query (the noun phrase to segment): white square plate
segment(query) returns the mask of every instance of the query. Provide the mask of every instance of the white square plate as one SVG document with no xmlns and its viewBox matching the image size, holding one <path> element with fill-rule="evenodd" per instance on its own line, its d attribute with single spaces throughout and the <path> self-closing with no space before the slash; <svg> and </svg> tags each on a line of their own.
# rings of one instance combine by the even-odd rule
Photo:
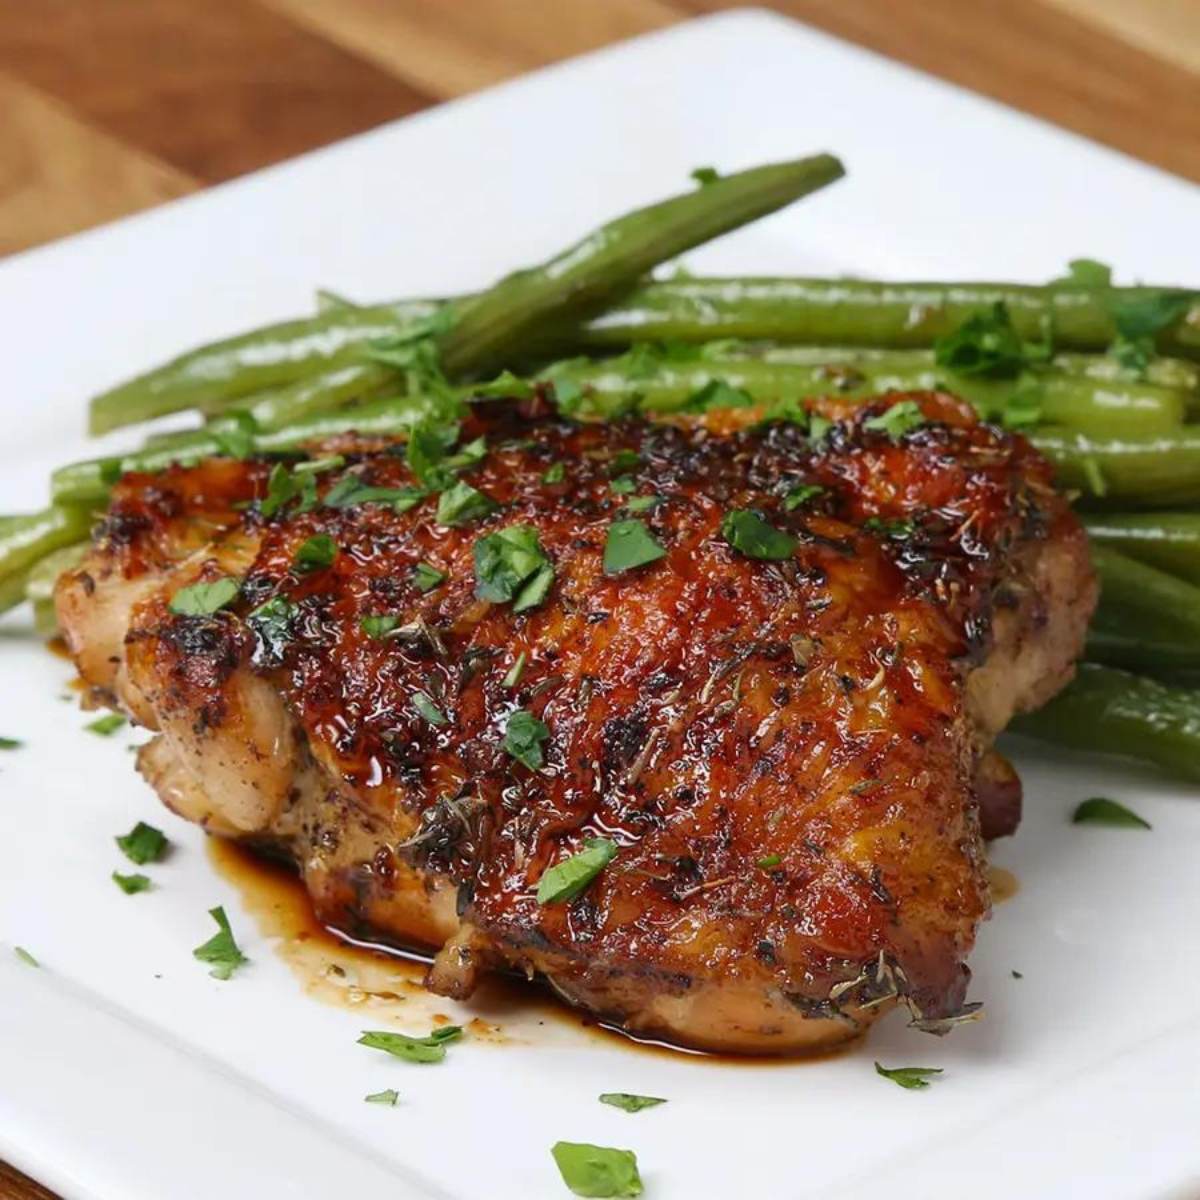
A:
<svg viewBox="0 0 1200 1200">
<path fill-rule="evenodd" d="M 467 1039 L 438 1067 L 411 1067 L 354 1046 L 360 1029 L 388 1023 L 421 1031 L 442 1001 L 364 1001 L 359 1011 L 314 1000 L 205 852 L 201 833 L 164 813 L 132 770 L 122 734 L 106 741 L 81 731 L 86 717 L 61 701 L 70 670 L 26 633 L 24 615 L 4 622 L 0 731 L 28 742 L 0 762 L 0 1153 L 75 1199 L 142 1200 L 378 1195 L 506 1200 L 567 1196 L 547 1151 L 560 1138 L 636 1149 L 650 1200 L 719 1197 L 1179 1196 L 1200 1194 L 1197 1082 L 1200 1077 L 1200 802 L 1186 789 L 1125 766 L 1018 747 L 1028 810 L 1019 834 L 994 850 L 1021 886 L 984 929 L 971 964 L 988 1019 L 936 1042 L 889 1019 L 863 1046 L 816 1064 L 732 1067 L 685 1056 L 651 1055 L 518 1008 L 487 1014 L 505 1034 Z M 1049 278 L 1072 255 L 1094 255 L 1161 282 L 1199 278 L 1200 192 L 1174 178 L 774 16 L 748 12 L 696 22 L 533 75 L 164 208 L 11 260 L 0 266 L 0 328 L 7 329 L 0 511 L 40 504 L 51 465 L 93 451 L 79 435 L 86 395 L 197 341 L 309 309 L 316 284 L 364 297 L 453 292 L 542 257 L 602 218 L 675 190 L 700 163 L 727 168 L 829 148 L 846 158 L 850 180 L 689 258 L 697 269 L 733 272 L 829 271 L 894 276 Z M 153 870 L 156 891 L 127 898 L 108 879 L 121 862 L 111 839 L 141 817 L 166 827 L 177 851 Z M 253 963 L 226 984 L 209 978 L 190 950 L 213 932 L 205 909 L 223 902 Z M 1070 826 L 1072 805 L 1097 790 L 1131 804 L 1154 824 L 1151 833 Z M 927 1092 L 905 1092 L 874 1075 L 873 1060 L 940 1066 L 945 1072 Z M 602 1090 L 667 1096 L 671 1103 L 633 1117 L 595 1102 Z M 362 1096 L 392 1086 L 402 1093 L 397 1109 L 363 1104 Z M 43 963 L 34 971 L 10 951 L 26 945 Z"/>
</svg>

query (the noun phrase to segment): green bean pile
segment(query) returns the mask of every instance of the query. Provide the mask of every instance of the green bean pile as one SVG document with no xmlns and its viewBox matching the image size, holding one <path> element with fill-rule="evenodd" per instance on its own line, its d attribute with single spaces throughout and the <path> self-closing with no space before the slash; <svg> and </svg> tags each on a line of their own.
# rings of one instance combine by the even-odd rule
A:
<svg viewBox="0 0 1200 1200">
<path fill-rule="evenodd" d="M 182 432 L 151 433 L 139 450 L 62 467 L 52 478 L 52 507 L 34 515 L 0 517 L 0 612 L 29 598 L 40 632 L 53 633 L 53 581 L 83 555 L 89 528 L 120 475 L 216 455 L 279 454 L 341 431 L 405 435 L 418 421 L 476 397 L 542 389 L 568 417 L 593 420 L 754 404 L 785 420 L 789 407 L 831 393 L 850 400 L 889 391 L 944 389 L 968 399 L 986 420 L 1023 432 L 1054 464 L 1059 485 L 1072 496 L 1088 529 L 1102 594 L 1077 680 L 1044 708 L 1013 723 L 1023 733 L 1073 747 L 1124 753 L 1200 781 L 1200 634 L 1200 294 L 1177 288 L 1115 286 L 1102 263 L 1078 259 L 1064 278 L 1046 284 L 878 282 L 850 279 L 649 277 L 650 271 L 686 251 L 826 186 L 844 174 L 836 157 L 819 155 L 720 177 L 705 169 L 696 189 L 616 219 L 538 267 L 514 273 L 480 294 L 361 305 L 321 292 L 316 315 L 265 327 L 194 350 L 91 400 L 88 427 L 95 434 L 185 411 L 199 412 L 203 423 Z"/>
</svg>

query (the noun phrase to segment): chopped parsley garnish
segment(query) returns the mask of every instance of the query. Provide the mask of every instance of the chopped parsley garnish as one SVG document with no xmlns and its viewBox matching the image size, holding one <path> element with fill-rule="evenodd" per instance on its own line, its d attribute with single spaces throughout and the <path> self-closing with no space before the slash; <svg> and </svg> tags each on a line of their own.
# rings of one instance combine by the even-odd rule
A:
<svg viewBox="0 0 1200 1200">
<path fill-rule="evenodd" d="M 560 461 L 554 463 L 546 470 L 542 476 L 542 483 L 552 485 L 562 483 L 565 479 L 566 472 L 565 463 Z"/>
<path fill-rule="evenodd" d="M 40 967 L 40 963 L 28 950 L 21 946 L 17 945 L 13 947 L 16 957 L 28 965 L 34 967 Z"/>
<path fill-rule="evenodd" d="M 278 463 L 272 469 L 268 477 L 266 495 L 259 503 L 259 513 L 268 520 L 294 499 L 311 489 L 311 499 L 315 503 L 315 482 L 310 474 L 297 477 L 290 472 L 284 464 Z M 305 496 L 306 503 L 310 497 Z"/>
<path fill-rule="evenodd" d="M 439 524 L 449 527 L 458 527 L 484 517 L 494 510 L 497 506 L 493 500 L 467 483 L 458 481 L 441 493 L 438 500 L 436 519 Z"/>
<path fill-rule="evenodd" d="M 1001 416 L 1001 423 L 1007 429 L 1019 429 L 1031 427 L 1039 423 L 1043 417 L 1043 387 L 1033 379 L 1018 384 L 1006 401 Z"/>
<path fill-rule="evenodd" d="M 583 849 L 545 871 L 538 882 L 537 901 L 541 905 L 572 900 L 579 896 L 612 860 L 617 852 L 617 846 L 613 841 L 603 838 L 586 838 Z"/>
<path fill-rule="evenodd" d="M 779 854 L 769 854 L 758 859 L 756 864 L 760 869 L 769 870 L 779 866 L 783 860 Z"/>
<path fill-rule="evenodd" d="M 684 404 L 684 411 L 693 412 L 708 412 L 713 410 L 732 409 L 751 407 L 755 404 L 754 398 L 742 388 L 735 387 L 723 380 L 713 378 L 690 396 Z"/>
<path fill-rule="evenodd" d="M 226 576 L 210 582 L 201 582 L 179 589 L 173 596 L 169 605 L 170 611 L 178 615 L 191 616 L 207 616 L 215 613 L 233 601 L 239 594 L 241 585 L 238 579 Z"/>
<path fill-rule="evenodd" d="M 611 491 L 616 494 L 623 495 L 627 495 L 633 493 L 636 489 L 636 483 L 632 477 L 627 475 L 623 475 L 611 480 L 609 486 Z"/>
<path fill-rule="evenodd" d="M 877 1074 L 892 1081 L 901 1087 L 910 1090 L 921 1090 L 930 1087 L 929 1079 L 942 1073 L 942 1068 L 912 1067 L 885 1068 L 877 1060 L 874 1064 Z"/>
<path fill-rule="evenodd" d="M 428 563 L 421 562 L 416 565 L 412 573 L 412 581 L 419 591 L 426 593 L 437 587 L 446 580 L 447 576 L 445 572 L 439 570 Z"/>
<path fill-rule="evenodd" d="M 406 1062 L 426 1064 L 444 1061 L 446 1054 L 446 1045 L 461 1038 L 463 1034 L 461 1027 L 450 1025 L 437 1028 L 424 1038 L 384 1031 L 364 1031 L 357 1044 L 383 1051 Z"/>
<path fill-rule="evenodd" d="M 622 448 L 615 453 L 609 461 L 608 466 L 610 474 L 614 476 L 622 475 L 634 470 L 640 465 L 641 459 L 637 452 L 628 448 Z"/>
<path fill-rule="evenodd" d="M 455 401 L 455 394 L 442 369 L 436 339 L 452 327 L 456 319 L 456 313 L 451 305 L 445 305 L 428 318 L 415 322 L 404 330 L 371 342 L 366 352 L 368 358 L 403 372 L 406 382 L 406 391 L 410 394 L 435 398 L 448 405 Z"/>
<path fill-rule="evenodd" d="M 587 1197 L 640 1197 L 643 1193 L 643 1185 L 639 1174 L 636 1155 L 631 1151 L 588 1144 L 559 1141 L 552 1147 L 551 1152 L 565 1185 L 576 1195 Z"/>
<path fill-rule="evenodd" d="M 626 1112 L 635 1113 L 667 1102 L 665 1098 L 661 1098 L 627 1093 L 604 1093 L 598 1097 L 600 1102 L 620 1109 Z"/>
<path fill-rule="evenodd" d="M 1143 818 L 1125 806 L 1113 800 L 1101 797 L 1094 797 L 1081 802 L 1073 812 L 1071 820 L 1076 824 L 1097 824 L 1118 827 L 1135 827 L 1149 830 L 1153 827 Z"/>
<path fill-rule="evenodd" d="M 429 494 L 426 489 L 412 486 L 396 488 L 374 486 L 365 484 L 356 476 L 346 475 L 331 488 L 322 501 L 324 507 L 338 509 L 350 508 L 369 503 L 390 504 L 397 513 L 408 511 Z"/>
<path fill-rule="evenodd" d="M 658 560 L 666 556 L 666 550 L 653 536 L 642 521 L 632 518 L 614 521 L 609 527 L 603 557 L 603 572 L 609 575 L 620 573 Z"/>
<path fill-rule="evenodd" d="M 823 494 L 826 490 L 823 486 L 815 484 L 803 484 L 792 488 L 784 498 L 784 509 L 789 512 L 806 505 L 818 496 Z"/>
<path fill-rule="evenodd" d="M 553 389 L 556 406 L 564 413 L 569 413 L 573 407 L 577 405 L 583 397 L 583 387 L 577 381 L 566 378 L 554 378 L 549 381 Z"/>
<path fill-rule="evenodd" d="M 117 846 L 130 861 L 140 866 L 161 860 L 168 846 L 168 840 L 161 830 L 139 820 L 128 834 L 114 838 Z"/>
<path fill-rule="evenodd" d="M 862 529 L 895 540 L 905 540 L 913 536 L 916 530 L 916 525 L 911 519 L 895 518 L 885 518 L 874 516 L 865 520 L 862 525 Z"/>
<path fill-rule="evenodd" d="M 1051 281 L 1051 286 L 1060 285 L 1077 286 L 1094 289 L 1109 288 L 1112 284 L 1112 267 L 1097 260 L 1086 258 L 1072 259 L 1068 264 L 1068 275 Z"/>
<path fill-rule="evenodd" d="M 120 714 L 110 713 L 102 716 L 85 725 L 84 729 L 97 735 L 107 737 L 111 735 L 126 724 L 126 718 Z"/>
<path fill-rule="evenodd" d="M 1154 356 L 1156 336 L 1183 317 L 1200 294 L 1181 290 L 1155 290 L 1145 294 L 1130 296 L 1114 295 L 1108 305 L 1118 335 L 1109 351 L 1122 366 L 1142 374 Z"/>
<path fill-rule="evenodd" d="M 271 661 L 280 661 L 292 637 L 292 623 L 299 610 L 295 604 L 282 596 L 275 596 L 252 610 L 247 616 L 247 623 L 259 639 L 262 649 Z"/>
<path fill-rule="evenodd" d="M 214 430 L 212 435 L 217 445 L 219 453 L 230 458 L 241 460 L 250 456 L 254 450 L 254 439 L 252 431 L 243 425 L 239 424 L 230 428 L 221 430 Z"/>
<path fill-rule="evenodd" d="M 337 545 L 330 535 L 321 533 L 310 536 L 297 548 L 293 561 L 293 570 L 298 574 L 305 575 L 328 569 L 335 561 L 338 551 Z"/>
<path fill-rule="evenodd" d="M 713 166 L 701 166 L 693 169 L 690 173 L 690 178 L 702 187 L 714 183 L 720 179 L 720 174 Z"/>
<path fill-rule="evenodd" d="M 517 687 L 523 675 L 527 659 L 526 651 L 521 651 L 514 663 L 502 680 L 502 686 L 511 689 Z"/>
<path fill-rule="evenodd" d="M 315 474 L 323 473 L 343 466 L 346 460 L 344 456 L 335 454 L 320 458 L 307 460 L 296 463 L 292 469 L 294 475 Z"/>
<path fill-rule="evenodd" d="M 409 434 L 406 449 L 406 460 L 415 477 L 427 488 L 441 491 L 453 483 L 454 477 L 450 468 L 445 461 L 458 440 L 460 431 L 458 424 L 423 420 L 413 427 Z"/>
<path fill-rule="evenodd" d="M 1047 362 L 1051 354 L 1049 339 L 1039 343 L 1026 342 L 1014 326 L 1006 304 L 998 300 L 989 310 L 975 313 L 967 318 L 954 330 L 938 338 L 934 344 L 935 359 L 938 365 L 963 375 L 996 378 L 1016 378 L 1028 365 Z"/>
<path fill-rule="evenodd" d="M 721 525 L 721 536 L 732 546 L 747 557 L 769 560 L 783 560 L 789 558 L 796 549 L 797 543 L 795 538 L 771 525 L 759 514 L 751 510 L 731 510 L 723 519 Z"/>
<path fill-rule="evenodd" d="M 113 870 L 111 878 L 125 894 L 134 894 L 151 889 L 151 881 L 149 877 L 141 873 L 123 874 Z"/>
<path fill-rule="evenodd" d="M 654 495 L 632 496 L 626 501 L 624 506 L 626 510 L 632 513 L 638 513 L 651 510 L 661 501 L 661 497 Z"/>
<path fill-rule="evenodd" d="M 533 385 L 517 376 L 508 370 L 503 370 L 500 375 L 491 380 L 471 385 L 472 394 L 478 397 L 494 397 L 526 399 L 535 394 Z"/>
<path fill-rule="evenodd" d="M 219 906 L 209 910 L 209 914 L 219 926 L 218 933 L 193 951 L 194 958 L 211 965 L 210 975 L 220 980 L 228 980 L 238 967 L 249 961 L 242 953 L 235 940 L 223 907 Z"/>
<path fill-rule="evenodd" d="M 917 403 L 911 400 L 905 400 L 893 405 L 884 412 L 863 422 L 863 429 L 881 432 L 894 442 L 898 442 L 904 435 L 926 423 L 926 419 Z"/>
<path fill-rule="evenodd" d="M 1080 463 L 1080 467 L 1083 473 L 1085 481 L 1091 494 L 1096 497 L 1104 497 L 1107 493 L 1107 484 L 1100 466 L 1096 459 L 1090 456 L 1085 456 Z"/>
<path fill-rule="evenodd" d="M 363 632 L 370 638 L 374 640 L 381 640 L 387 637 L 400 623 L 400 617 L 390 614 L 364 615 L 360 621 L 360 626 Z"/>
<path fill-rule="evenodd" d="M 533 525 L 511 525 L 479 538 L 473 548 L 476 579 L 476 597 L 495 603 L 513 602 L 513 612 L 521 612 L 538 605 L 546 598 L 554 578 L 554 567 L 542 549 L 537 530 Z"/>
<path fill-rule="evenodd" d="M 20 748 L 24 745 L 21 740 L 8 737 L 0 737 L 0 750 L 7 751 L 15 750 Z"/>
<path fill-rule="evenodd" d="M 379 1092 L 369 1094 L 364 1097 L 364 1101 L 368 1103 L 396 1107 L 399 1097 L 399 1093 L 394 1089 L 386 1089 Z"/>
<path fill-rule="evenodd" d="M 412 697 L 413 706 L 422 718 L 430 724 L 436 726 L 444 726 L 449 723 L 448 719 L 435 704 L 431 698 L 423 691 L 415 691 Z"/>
<path fill-rule="evenodd" d="M 820 414 L 815 412 L 808 415 L 807 435 L 810 442 L 815 444 L 823 440 L 833 427 L 834 422 Z"/>
<path fill-rule="evenodd" d="M 549 738 L 549 729 L 546 724 L 525 710 L 517 709 L 510 714 L 507 721 L 502 745 L 505 752 L 531 770 L 538 771 L 544 763 L 543 743 Z"/>
</svg>

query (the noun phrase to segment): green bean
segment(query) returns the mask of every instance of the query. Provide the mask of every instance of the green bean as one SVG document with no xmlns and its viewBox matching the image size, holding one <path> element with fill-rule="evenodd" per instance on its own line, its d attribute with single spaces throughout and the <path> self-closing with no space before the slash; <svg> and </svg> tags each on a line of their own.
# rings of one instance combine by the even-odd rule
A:
<svg viewBox="0 0 1200 1200">
<path fill-rule="evenodd" d="M 343 433 L 356 432 L 365 436 L 405 434 L 418 420 L 436 410 L 436 402 L 424 397 L 403 397 L 372 401 L 359 406 L 313 414 L 284 428 L 250 434 L 250 453 L 263 454 L 289 450 L 308 442 Z M 185 445 L 156 445 L 125 455 L 78 462 L 58 469 L 52 474 L 51 489 L 55 503 L 102 503 L 117 478 L 131 472 L 155 473 L 176 464 L 193 462 L 225 452 L 218 435 L 202 432 Z"/>
<path fill-rule="evenodd" d="M 780 278 L 695 278 L 646 283 L 585 324 L 579 341 L 590 346 L 620 346 L 634 341 L 693 342 L 722 338 L 769 339 L 784 342 L 850 344 L 867 346 L 928 347 L 938 337 L 955 330 L 965 318 L 1004 301 L 1019 333 L 1029 339 L 1041 338 L 1047 321 L 1051 322 L 1056 346 L 1079 350 L 1104 350 L 1117 334 L 1107 303 L 1113 298 L 1132 299 L 1162 290 L 1142 287 L 1099 290 L 1059 284 L 1053 286 L 1001 283 L 883 282 L 848 279 Z M 1159 338 L 1159 350 L 1192 358 L 1200 357 L 1200 307 L 1198 303 Z"/>
<path fill-rule="evenodd" d="M 73 506 L 55 506 L 37 513 L 5 518 L 0 524 L 0 578 L 5 580 L 23 573 L 52 551 L 81 540 L 88 535 L 93 519 L 89 509 Z"/>
<path fill-rule="evenodd" d="M 1148 362 L 1143 377 L 1126 367 L 1111 355 L 1064 352 L 1053 356 L 1051 366 L 1068 374 L 1081 375 L 1091 379 L 1117 383 L 1142 382 L 1179 390 L 1188 397 L 1188 414 L 1193 415 L 1200 411 L 1200 365 L 1183 359 L 1157 355 Z"/>
<path fill-rule="evenodd" d="M 488 370 L 552 318 L 568 322 L 630 285 L 652 267 L 703 242 L 775 210 L 839 178 L 844 170 L 835 158 L 825 155 L 751 169 L 615 220 L 540 267 L 512 274 L 489 290 L 460 304 L 459 318 L 438 342 L 444 368 L 449 375 Z M 95 434 L 191 407 L 213 413 L 240 396 L 293 382 L 322 369 L 356 360 L 367 343 L 425 323 L 443 307 L 440 301 L 415 300 L 362 309 L 338 304 L 313 318 L 281 323 L 204 346 L 92 399 L 88 428 Z"/>
<path fill-rule="evenodd" d="M 1041 710 L 1016 718 L 1011 727 L 1022 734 L 1075 749 L 1125 755 L 1153 764 L 1171 773 L 1192 780 L 1200 780 L 1200 692 L 1174 687 L 1119 670 L 1084 662 L 1073 681 Z"/>
<path fill-rule="evenodd" d="M 1112 383 L 1146 383 L 1179 391 L 1187 397 L 1189 413 L 1200 408 L 1200 364 L 1166 356 L 1154 356 L 1148 364 L 1143 375 L 1124 366 L 1111 355 L 1098 353 L 1062 352 L 1052 356 L 1049 365 L 1057 373 Z M 739 357 L 755 357 L 771 362 L 808 365 L 852 364 L 886 357 L 898 360 L 900 356 L 907 356 L 913 365 L 934 369 L 935 357 L 932 350 L 916 349 L 903 350 L 849 345 L 792 345 L 767 342 L 742 342 L 731 340 L 727 343 L 710 343 L 721 349 L 722 356 Z"/>
<path fill-rule="evenodd" d="M 442 306 L 437 300 L 416 300 L 363 309 L 337 309 L 314 317 L 275 324 L 203 346 L 93 398 L 89 411 L 89 431 L 94 434 L 194 407 L 206 412 L 217 412 L 239 397 L 288 384 L 359 358 L 365 344 L 426 323 Z"/>
<path fill-rule="evenodd" d="M 1093 544 L 1091 557 L 1101 585 L 1100 607 L 1095 623 L 1098 628 L 1120 635 L 1132 636 L 1149 641 L 1173 642 L 1200 647 L 1200 588 L 1101 544 Z"/>
<path fill-rule="evenodd" d="M 442 367 L 450 377 L 498 368 L 532 335 L 543 333 L 548 323 L 565 326 L 634 284 L 647 270 L 702 243 L 774 211 L 839 179 L 845 172 L 840 162 L 829 154 L 763 166 L 725 176 L 686 193 L 615 219 L 538 267 L 511 275 L 477 298 L 461 305 L 456 323 L 439 340 Z"/>
<path fill-rule="evenodd" d="M 1132 632 L 1127 624 L 1123 632 L 1113 629 L 1100 627 L 1104 618 L 1098 615 L 1088 629 L 1084 657 L 1090 661 L 1134 671 L 1162 679 L 1167 682 L 1178 681 L 1179 673 L 1200 671 L 1200 646 L 1153 639 L 1139 632 Z"/>
<path fill-rule="evenodd" d="M 1200 585 L 1200 514 L 1177 512 L 1152 512 L 1148 513 L 1084 513 L 1083 520 L 1092 539 L 1131 557 L 1196 585 Z"/>
<path fill-rule="evenodd" d="M 1003 420 L 1019 389 L 1017 382 L 962 376 L 935 366 L 922 352 L 897 351 L 856 361 L 809 365 L 766 357 L 723 357 L 715 353 L 693 358 L 648 360 L 636 352 L 606 360 L 576 359 L 552 365 L 541 372 L 544 378 L 573 382 L 584 392 L 572 411 L 579 415 L 598 419 L 635 408 L 649 412 L 677 411 L 707 385 L 719 381 L 745 392 L 760 403 L 832 395 L 858 399 L 883 392 L 949 389 L 971 402 L 987 420 Z M 1037 377 L 1036 403 L 1044 419 L 1099 434 L 1166 432 L 1179 429 L 1184 411 L 1181 393 L 1147 384 L 1112 384 L 1049 372 Z"/>
<path fill-rule="evenodd" d="M 1103 506 L 1149 508 L 1186 505 L 1200 502 L 1200 426 L 1184 426 L 1178 431 L 1152 435 L 1100 438 L 1062 428 L 1044 427 L 1033 430 L 1029 439 L 1055 465 L 1058 482 L 1062 487 L 1081 491 L 1081 502 L 1090 507 Z"/>
</svg>

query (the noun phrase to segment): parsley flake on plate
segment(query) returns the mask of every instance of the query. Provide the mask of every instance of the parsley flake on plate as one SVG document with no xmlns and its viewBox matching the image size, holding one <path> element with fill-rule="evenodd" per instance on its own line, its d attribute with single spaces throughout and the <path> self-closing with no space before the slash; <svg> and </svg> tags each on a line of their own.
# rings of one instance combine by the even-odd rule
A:
<svg viewBox="0 0 1200 1200">
<path fill-rule="evenodd" d="M 218 932 L 207 941 L 193 951 L 193 956 L 198 960 L 211 965 L 210 975 L 219 980 L 227 981 L 238 967 L 249 961 L 239 948 L 232 933 L 228 919 L 221 905 L 209 910 L 209 914 L 218 925 Z"/>
<path fill-rule="evenodd" d="M 618 853 L 616 843 L 606 838 L 585 838 L 583 849 L 545 871 L 539 881 L 537 892 L 537 902 L 542 905 L 572 900 L 582 893 Z"/>
<path fill-rule="evenodd" d="M 911 1067 L 885 1068 L 877 1060 L 874 1064 L 877 1074 L 892 1081 L 902 1088 L 909 1090 L 922 1090 L 929 1087 L 931 1078 L 941 1074 L 943 1068 Z"/>
<path fill-rule="evenodd" d="M 123 715 L 116 713 L 109 713 L 97 718 L 84 726 L 85 730 L 99 736 L 106 737 L 110 736 L 119 729 L 126 725 L 127 721 Z"/>
<path fill-rule="evenodd" d="M 620 1109 L 626 1112 L 633 1113 L 668 1102 L 663 1098 L 625 1093 L 604 1093 L 598 1097 L 600 1102 Z"/>
<path fill-rule="evenodd" d="M 1129 827 L 1149 830 L 1153 827 L 1143 818 L 1125 806 L 1113 800 L 1101 797 L 1093 797 L 1082 802 L 1075 808 L 1071 819 L 1073 824 L 1096 824 L 1117 827 Z"/>
<path fill-rule="evenodd" d="M 567 1187 L 577 1195 L 585 1197 L 610 1197 L 621 1198 L 642 1196 L 643 1190 L 636 1155 L 631 1151 L 588 1144 L 559 1141 L 551 1149 L 552 1156 Z"/>
<path fill-rule="evenodd" d="M 167 837 L 158 829 L 139 820 L 128 834 L 114 838 L 117 846 L 130 861 L 138 865 L 143 865 L 160 860 L 165 853 L 169 843 Z"/>
<path fill-rule="evenodd" d="M 151 889 L 151 881 L 149 877 L 141 873 L 123 874 L 114 870 L 111 877 L 115 884 L 127 895 L 134 894 Z"/>
<path fill-rule="evenodd" d="M 406 1062 L 425 1064 L 442 1062 L 446 1055 L 446 1045 L 461 1038 L 464 1034 L 460 1026 L 449 1025 L 436 1028 L 426 1037 L 418 1037 L 387 1031 L 364 1031 L 357 1044 L 383 1051 Z"/>
</svg>

